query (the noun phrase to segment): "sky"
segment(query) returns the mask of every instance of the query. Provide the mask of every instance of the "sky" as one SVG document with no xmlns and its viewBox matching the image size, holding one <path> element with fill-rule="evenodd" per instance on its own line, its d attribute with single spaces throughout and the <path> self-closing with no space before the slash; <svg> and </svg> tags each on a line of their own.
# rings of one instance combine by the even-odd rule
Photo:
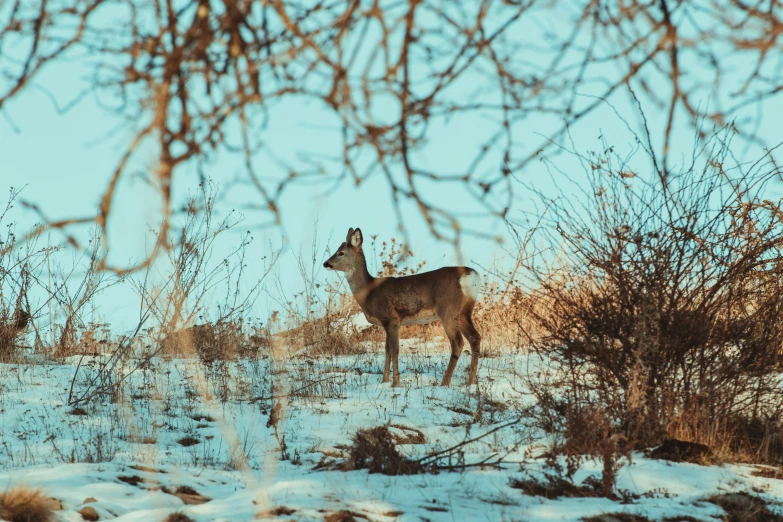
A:
<svg viewBox="0 0 783 522">
<path fill-rule="evenodd" d="M 77 59 L 46 69 L 35 82 L 0 111 L 0 190 L 23 186 L 21 199 L 38 205 L 50 220 L 93 214 L 110 175 L 133 134 L 133 129 L 89 95 L 62 114 L 55 105 L 63 105 L 84 87 L 90 71 Z M 303 252 L 307 257 L 315 240 L 323 260 L 342 243 L 349 227 L 361 227 L 367 243 L 374 234 L 379 242 L 400 237 L 391 201 L 382 179 L 377 176 L 358 187 L 348 180 L 336 188 L 324 183 L 301 184 L 286 192 L 280 204 L 283 226 L 269 229 L 258 225 L 268 217 L 241 207 L 254 196 L 245 185 L 223 193 L 227 198 L 218 209 L 221 214 L 238 207 L 245 220 L 217 245 L 224 252 L 249 231 L 254 239 L 249 251 L 248 286 L 265 271 L 266 256 L 281 248 L 282 252 L 273 275 L 280 284 L 263 293 L 257 307 L 258 317 L 264 317 L 279 307 L 275 287 L 293 295 L 303 286 L 295 256 Z M 264 136 L 268 148 L 280 157 L 294 157 L 304 143 L 309 151 L 333 156 L 340 148 L 339 129 L 329 114 L 318 102 L 292 98 L 274 107 Z M 406 221 L 415 261 L 426 260 L 428 270 L 460 262 L 483 269 L 508 263 L 507 250 L 513 245 L 503 223 L 495 219 L 475 218 L 472 225 L 503 241 L 466 237 L 458 253 L 447 243 L 434 241 L 414 208 L 406 206 Z M 126 176 L 120 187 L 124 195 L 110 224 L 111 260 L 123 264 L 142 257 L 150 245 L 149 231 L 157 223 L 157 199 L 140 176 Z M 497 129 L 497 122 L 476 115 L 452 120 L 430 130 L 431 141 L 420 161 L 457 170 L 469 162 L 485 136 Z M 569 141 L 579 151 L 597 150 L 601 135 L 627 153 L 637 147 L 626 123 L 638 131 L 642 124 L 630 98 L 625 94 L 613 100 L 626 122 L 610 106 L 601 107 L 573 127 Z M 560 190 L 568 192 L 569 181 L 549 173 L 543 164 L 535 164 L 518 174 L 517 195 L 508 216 L 524 232 L 541 208 L 534 191 L 554 194 Z M 124 328 L 132 328 L 139 309 L 138 299 L 128 284 L 99 296 L 98 318 Z M 241 157 L 218 153 L 206 167 L 207 174 L 223 191 L 242 175 Z M 516 139 L 531 146 L 542 142 L 557 123 L 544 115 L 530 117 L 517 130 Z M 175 178 L 174 199 L 179 202 L 197 186 L 198 178 L 194 168 L 183 168 Z M 477 210 L 459 189 L 438 186 L 435 190 L 440 201 L 447 200 L 469 212 Z M 692 128 L 680 117 L 673 146 L 686 155 L 692 145 Z M 33 212 L 18 205 L 9 218 L 17 223 L 17 233 L 29 230 L 39 219 Z M 559 164 L 579 185 L 581 165 L 572 157 L 560 155 Z M 776 134 L 774 118 L 764 118 L 759 134 L 773 139 Z M 154 154 L 142 155 L 134 167 L 139 172 L 153 168 Z M 652 128 L 661 128 L 663 110 L 648 113 Z M 317 274 L 321 281 L 337 283 L 340 276 L 322 270 Z M 78 254 L 66 247 L 59 258 L 65 266 Z M 770 113 L 783 108 L 777 101 L 765 108 Z M 469 76 L 464 87 L 466 97 L 474 87 Z M 54 233 L 45 240 L 60 244 L 63 238 Z M 597 94 L 588 85 L 582 95 Z M 711 103 L 707 97 L 695 103 Z M 760 151 L 748 150 L 748 158 Z"/>
</svg>

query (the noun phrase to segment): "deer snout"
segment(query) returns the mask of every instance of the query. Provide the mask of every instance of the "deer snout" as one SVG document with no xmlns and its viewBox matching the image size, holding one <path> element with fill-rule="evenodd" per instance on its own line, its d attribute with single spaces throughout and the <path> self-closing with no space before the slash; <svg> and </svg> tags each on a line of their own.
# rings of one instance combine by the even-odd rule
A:
<svg viewBox="0 0 783 522">
<path fill-rule="evenodd" d="M 324 262 L 323 266 L 328 269 L 332 269 L 334 267 L 327 261 L 325 262 Z"/>
</svg>

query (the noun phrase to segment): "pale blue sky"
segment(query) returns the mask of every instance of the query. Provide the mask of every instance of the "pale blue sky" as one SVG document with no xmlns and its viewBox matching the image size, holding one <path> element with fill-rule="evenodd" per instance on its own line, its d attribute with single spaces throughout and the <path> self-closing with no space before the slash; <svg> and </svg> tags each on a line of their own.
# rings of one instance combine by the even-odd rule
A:
<svg viewBox="0 0 783 522">
<path fill-rule="evenodd" d="M 89 70 L 77 60 L 47 69 L 25 92 L 6 105 L 0 117 L 0 188 L 25 186 L 21 198 L 39 205 L 51 219 L 93 214 L 109 176 L 133 134 L 131 128 L 88 96 L 64 114 L 58 114 L 50 97 L 36 85 L 44 86 L 63 105 L 84 87 Z M 269 245 L 287 244 L 277 269 L 284 288 L 292 294 L 301 285 L 293 254 L 309 251 L 314 232 L 322 249 L 335 250 L 349 227 L 361 227 L 366 237 L 377 234 L 379 241 L 400 236 L 388 192 L 382 178 L 377 176 L 357 188 L 348 180 L 326 194 L 329 183 L 301 185 L 288 190 L 281 200 L 283 227 L 279 229 L 260 229 L 256 226 L 269 217 L 253 211 L 244 211 L 246 219 L 237 231 L 251 230 L 255 237 L 248 281 L 252 282 L 262 266 L 260 259 Z M 299 151 L 306 149 L 314 158 L 341 154 L 340 132 L 333 117 L 317 101 L 291 98 L 272 107 L 269 128 L 263 132 L 266 145 L 276 156 L 295 162 Z M 158 222 L 155 196 L 139 177 L 126 176 L 121 189 L 126 196 L 119 201 L 110 230 L 114 263 L 142 257 L 149 242 L 148 228 Z M 429 132 L 431 141 L 418 159 L 421 165 L 436 165 L 442 170 L 462 171 L 488 135 L 497 130 L 497 122 L 476 114 L 433 125 Z M 598 135 L 603 135 L 621 151 L 630 151 L 636 146 L 630 133 L 611 107 L 601 107 L 570 129 L 574 147 L 581 152 L 599 149 Z M 456 263 L 458 256 L 448 244 L 434 241 L 425 229 L 420 217 L 411 205 L 405 205 L 412 250 L 432 268 Z M 100 299 L 102 319 L 128 327 L 138 313 L 138 302 L 128 288 L 109 292 Z M 517 124 L 515 131 L 519 146 L 533 151 L 560 122 L 540 114 Z M 487 266 L 506 255 L 493 241 L 467 238 L 461 251 L 465 264 Z M 204 171 L 223 187 L 242 175 L 243 168 L 239 157 L 219 153 Z M 514 174 L 529 187 L 549 193 L 567 186 L 566 179 L 551 179 L 542 164 L 534 161 L 525 171 Z M 428 192 L 440 202 L 448 202 L 450 207 L 471 212 L 480 211 L 460 189 L 438 187 Z M 520 185 L 509 218 L 520 223 L 535 213 L 534 198 L 527 188 Z M 693 129 L 678 117 L 673 148 L 688 158 L 692 145 Z M 611 100 L 636 132 L 640 129 L 640 119 L 626 91 Z M 179 170 L 173 186 L 177 202 L 198 183 L 194 168 Z M 505 227 L 497 220 L 476 218 L 465 222 L 496 236 L 506 236 Z M 249 187 L 230 192 L 222 210 L 257 200 Z M 647 112 L 657 145 L 661 142 L 664 111 L 653 107 Z M 581 168 L 574 158 L 562 154 L 556 162 L 578 182 L 581 178 Z M 763 118 L 759 134 L 770 142 L 780 139 L 776 128 L 777 118 Z M 20 233 L 37 221 L 31 212 L 18 207 L 12 217 L 18 221 Z M 139 172 L 154 167 L 155 155 L 140 156 L 134 166 Z M 458 88 L 471 97 L 482 79 L 475 75 L 475 86 L 468 76 Z M 262 317 L 277 306 L 262 295 L 257 313 Z M 583 95 L 598 95 L 603 89 L 599 78 L 592 84 L 585 84 Z M 783 105 L 776 101 L 765 105 L 766 114 L 783 114 Z M 260 157 L 257 161 L 260 168 L 275 169 L 270 160 Z M 321 279 L 334 282 L 340 276 L 322 271 Z M 738 152 L 754 158 L 761 151 L 753 149 Z M 706 97 L 692 102 L 705 105 L 716 102 Z M 594 98 L 584 97 L 583 104 L 593 103 Z M 53 234 L 52 241 L 59 242 L 61 238 Z M 619 72 L 606 70 L 608 77 Z M 390 101 L 390 113 L 397 105 Z M 491 164 L 481 168 L 497 168 Z"/>
</svg>

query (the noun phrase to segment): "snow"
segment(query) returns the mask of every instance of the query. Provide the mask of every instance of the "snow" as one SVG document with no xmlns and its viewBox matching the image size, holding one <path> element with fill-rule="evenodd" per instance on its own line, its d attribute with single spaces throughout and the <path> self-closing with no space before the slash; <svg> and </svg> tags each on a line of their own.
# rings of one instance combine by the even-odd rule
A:
<svg viewBox="0 0 783 522">
<path fill-rule="evenodd" d="M 232 362 L 208 369 L 195 360 L 157 359 L 130 374 L 118 393 L 85 407 L 87 415 L 75 415 L 67 400 L 77 362 L 0 365 L 0 488 L 22 484 L 41 488 L 64 504 L 58 520 L 81 521 L 78 511 L 90 497 L 102 520 L 157 521 L 178 510 L 198 521 L 243 521 L 255 519 L 322 520 L 326 514 L 346 509 L 374 521 L 507 520 L 575 521 L 606 512 L 642 513 L 654 520 L 685 515 L 708 521 L 723 511 L 703 498 L 723 492 L 748 491 L 777 504 L 783 499 L 783 481 L 753 476 L 754 467 L 741 465 L 703 466 L 652 460 L 637 454 L 619 470 L 617 488 L 639 496 L 628 504 L 603 498 L 545 498 L 526 495 L 510 486 L 511 479 L 539 478 L 549 471 L 540 457 L 548 440 L 523 420 L 462 448 L 464 464 L 476 463 L 495 455 L 504 455 L 502 468 L 477 466 L 418 475 L 396 476 L 330 469 L 330 464 L 342 462 L 353 435 L 358 428 L 389 424 L 399 436 L 423 434 L 424 444 L 401 444 L 402 452 L 414 459 L 478 436 L 517 418 L 522 407 L 532 401 L 518 376 L 536 365 L 525 354 L 511 353 L 481 359 L 479 389 L 464 386 L 465 375 L 455 376 L 456 384 L 447 388 L 436 386 L 448 360 L 443 342 L 406 341 L 401 355 L 402 385 L 398 389 L 380 383 L 383 363 L 382 346 L 374 346 L 374 352 L 355 356 L 313 357 L 302 354 L 279 363 L 268 359 Z M 209 500 L 199 505 L 187 505 L 170 491 L 185 485 Z M 601 463 L 587 460 L 573 478 L 577 484 L 592 475 L 600 475 Z M 72 389 L 82 394 L 90 371 L 83 363 Z M 128 360 L 115 374 L 127 374 L 138 361 Z M 269 421 L 277 403 L 281 409 L 277 425 Z M 189 436 L 197 442 L 187 447 L 177 442 Z M 138 484 L 125 482 L 119 477 L 140 477 Z M 284 395 L 279 401 L 249 399 Z"/>
</svg>

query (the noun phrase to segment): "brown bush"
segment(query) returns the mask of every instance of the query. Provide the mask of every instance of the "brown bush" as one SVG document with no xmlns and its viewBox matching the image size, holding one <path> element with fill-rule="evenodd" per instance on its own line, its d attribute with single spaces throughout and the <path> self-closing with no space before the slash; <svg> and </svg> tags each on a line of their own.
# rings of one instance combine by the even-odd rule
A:
<svg viewBox="0 0 783 522">
<path fill-rule="evenodd" d="M 234 322 L 225 322 L 215 325 L 207 323 L 181 329 L 172 333 L 161 340 L 159 353 L 163 355 L 183 357 L 192 357 L 197 356 L 204 364 L 209 364 L 219 360 L 234 360 L 239 357 L 252 357 L 258 354 L 259 350 L 267 349 L 270 341 L 263 331 L 257 331 L 248 335 L 242 330 L 242 325 Z"/>
<path fill-rule="evenodd" d="M 183 513 L 179 512 L 175 512 L 168 515 L 162 522 L 193 522 L 193 519 Z"/>
<path fill-rule="evenodd" d="M 349 456 L 343 465 L 344 471 L 366 469 L 371 473 L 380 473 L 388 475 L 403 475 L 420 473 L 424 470 L 419 463 L 400 454 L 395 443 L 395 436 L 389 430 L 387 426 L 378 426 L 373 428 L 358 430 L 353 438 Z"/>
<path fill-rule="evenodd" d="M 573 498 L 596 497 L 600 495 L 590 486 L 578 486 L 563 478 L 552 475 L 546 475 L 544 480 L 524 479 L 512 479 L 510 483 L 510 487 L 521 490 L 526 495 L 543 497 L 549 499 L 555 499 L 563 497 Z"/>
<path fill-rule="evenodd" d="M 777 515 L 771 512 L 767 507 L 767 503 L 759 497 L 742 492 L 735 493 L 727 493 L 706 498 L 705 500 L 721 507 L 727 514 L 727 518 L 722 519 L 728 522 L 783 522 L 783 516 Z"/>
<path fill-rule="evenodd" d="M 3 362 L 12 360 L 17 348 L 16 343 L 17 338 L 22 334 L 29 324 L 31 318 L 28 312 L 18 307 L 12 318 L 6 322 L 0 320 L 0 362 Z"/>
<path fill-rule="evenodd" d="M 51 507 L 50 500 L 37 489 L 33 489 L 23 486 L 17 486 L 0 494 L 0 519 L 10 522 L 49 522 L 54 519 Z"/>
<path fill-rule="evenodd" d="M 369 520 L 368 518 L 358 513 L 352 511 L 346 510 L 340 510 L 339 512 L 329 513 L 324 516 L 324 522 L 358 522 L 358 520 Z"/>
<path fill-rule="evenodd" d="M 167 336 L 161 342 L 161 353 L 165 355 L 174 355 L 188 357 L 198 356 L 205 362 L 211 362 L 217 359 L 227 358 L 231 355 L 225 352 L 221 352 L 221 348 L 227 348 L 220 346 L 216 339 L 215 330 L 214 326 L 210 324 L 202 324 L 178 330 Z"/>
<path fill-rule="evenodd" d="M 651 179 L 637 180 L 607 144 L 604 153 L 591 155 L 590 188 L 583 209 L 575 210 L 572 204 L 562 199 L 553 202 L 549 240 L 561 264 L 542 263 L 536 267 L 542 306 L 530 310 L 543 335 L 532 346 L 553 361 L 556 379 L 551 382 L 576 410 L 595 403 L 606 409 L 607 419 L 638 447 L 650 447 L 667 437 L 701 442 L 716 448 L 724 441 L 727 450 L 749 452 L 761 459 L 783 460 L 779 436 L 783 419 L 782 384 L 777 375 L 783 370 L 783 325 L 779 319 L 783 306 L 783 288 L 778 283 L 782 271 L 783 224 L 781 208 L 763 197 L 766 185 L 776 177 L 775 171 L 755 167 L 745 172 L 738 167 L 730 177 L 724 168 L 730 159 L 728 131 L 703 143 L 706 157 L 693 157 L 704 164 L 667 177 L 654 173 Z"/>
</svg>

